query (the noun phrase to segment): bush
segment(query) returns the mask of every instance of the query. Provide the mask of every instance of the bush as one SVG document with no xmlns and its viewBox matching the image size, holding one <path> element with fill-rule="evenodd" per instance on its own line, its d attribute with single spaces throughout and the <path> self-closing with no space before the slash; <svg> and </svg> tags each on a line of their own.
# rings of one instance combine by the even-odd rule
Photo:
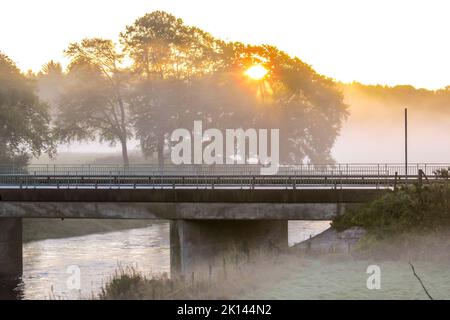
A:
<svg viewBox="0 0 450 320">
<path fill-rule="evenodd" d="M 360 226 L 367 230 L 369 234 L 378 238 L 415 231 L 435 231 L 441 228 L 446 228 L 450 226 L 450 184 L 436 184 L 438 183 L 425 186 L 416 185 L 404 187 L 395 191 L 390 191 L 381 197 L 371 202 L 354 209 L 348 211 L 344 214 L 335 218 L 332 223 L 332 227 L 336 228 L 339 231 L 355 226 Z"/>
</svg>

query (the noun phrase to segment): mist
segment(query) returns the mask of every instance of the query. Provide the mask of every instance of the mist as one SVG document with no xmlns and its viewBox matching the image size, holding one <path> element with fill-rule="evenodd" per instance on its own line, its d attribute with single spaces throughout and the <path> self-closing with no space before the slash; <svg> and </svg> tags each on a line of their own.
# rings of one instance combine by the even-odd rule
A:
<svg viewBox="0 0 450 320">
<path fill-rule="evenodd" d="M 335 160 L 340 163 L 354 162 L 365 163 L 400 163 L 404 161 L 404 109 L 408 107 L 408 159 L 410 163 L 448 162 L 450 155 L 450 149 L 446 148 L 446 142 L 449 136 L 450 118 L 450 91 L 446 89 L 435 91 L 414 88 L 409 86 L 390 87 L 374 86 L 364 86 L 357 83 L 342 85 L 345 101 L 349 108 L 349 117 L 343 124 L 341 132 L 337 138 L 332 153 Z"/>
</svg>

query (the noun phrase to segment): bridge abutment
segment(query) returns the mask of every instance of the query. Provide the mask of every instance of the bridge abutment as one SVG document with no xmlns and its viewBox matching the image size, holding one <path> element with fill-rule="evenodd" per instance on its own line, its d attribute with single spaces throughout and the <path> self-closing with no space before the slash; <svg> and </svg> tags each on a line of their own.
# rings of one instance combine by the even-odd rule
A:
<svg viewBox="0 0 450 320">
<path fill-rule="evenodd" d="M 10 279 L 22 276 L 23 267 L 22 254 L 22 218 L 0 218 L 0 279 Z"/>
<path fill-rule="evenodd" d="M 193 272 L 203 271 L 220 268 L 225 259 L 231 260 L 235 258 L 248 259 L 255 253 L 262 253 L 277 254 L 288 248 L 288 220 L 273 220 L 173 220 L 170 227 L 171 259 L 171 276 L 189 275 Z"/>
</svg>

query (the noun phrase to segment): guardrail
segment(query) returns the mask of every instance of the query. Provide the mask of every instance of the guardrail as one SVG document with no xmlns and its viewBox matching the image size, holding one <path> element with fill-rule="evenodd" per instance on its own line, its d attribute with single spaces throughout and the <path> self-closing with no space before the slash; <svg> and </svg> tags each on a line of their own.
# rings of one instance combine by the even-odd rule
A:
<svg viewBox="0 0 450 320">
<path fill-rule="evenodd" d="M 236 165 L 166 165 L 162 167 L 150 164 L 135 164 L 127 166 L 102 164 L 62 165 L 42 164 L 44 165 L 30 165 L 26 167 L 17 167 L 10 165 L 0 165 L 0 175 L 9 174 L 48 175 L 165 175 L 240 175 L 259 176 L 262 165 Z M 340 175 L 394 175 L 405 176 L 405 164 L 299 164 L 297 165 L 280 165 L 277 175 L 306 175 L 317 174 L 333 176 Z M 426 176 L 440 175 L 444 175 L 450 171 L 450 163 L 431 163 L 421 164 L 408 164 L 406 171 L 407 176 L 417 176 L 420 169 Z"/>
<path fill-rule="evenodd" d="M 386 188 L 407 182 L 422 181 L 422 179 L 443 181 L 449 179 L 450 164 L 409 164 L 405 173 L 405 164 L 321 164 L 281 165 L 276 175 L 260 175 L 261 165 L 170 165 L 162 167 L 155 165 L 141 164 L 126 166 L 116 165 L 32 165 L 25 167 L 19 167 L 0 165 L 0 186 L 15 186 L 20 188 L 39 187 L 90 187 L 95 188 L 110 187 L 157 187 L 166 188 L 189 187 L 203 187 L 207 188 L 228 187 L 253 188 L 257 187 L 296 188 L 302 186 L 368 186 L 378 188 L 382 187 Z"/>
</svg>

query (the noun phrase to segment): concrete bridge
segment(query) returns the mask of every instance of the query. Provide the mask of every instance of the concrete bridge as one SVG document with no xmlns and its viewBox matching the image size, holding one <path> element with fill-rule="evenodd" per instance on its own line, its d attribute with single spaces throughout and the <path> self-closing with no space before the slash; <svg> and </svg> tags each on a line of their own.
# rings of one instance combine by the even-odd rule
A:
<svg viewBox="0 0 450 320">
<path fill-rule="evenodd" d="M 22 274 L 22 218 L 149 219 L 166 219 L 171 221 L 171 270 L 175 273 L 188 273 L 201 261 L 210 258 L 233 247 L 248 251 L 253 248 L 276 248 L 281 250 L 287 246 L 287 220 L 328 220 L 352 206 L 369 201 L 404 183 L 415 183 L 448 178 L 448 164 L 416 164 L 407 166 L 394 164 L 361 165 L 357 164 L 334 164 L 330 165 L 311 165 L 281 166 L 277 176 L 261 176 L 257 165 L 175 166 L 160 167 L 145 165 L 122 166 L 88 165 L 73 166 L 39 165 L 24 168 L 0 167 L 0 278 L 18 276 Z"/>
</svg>

